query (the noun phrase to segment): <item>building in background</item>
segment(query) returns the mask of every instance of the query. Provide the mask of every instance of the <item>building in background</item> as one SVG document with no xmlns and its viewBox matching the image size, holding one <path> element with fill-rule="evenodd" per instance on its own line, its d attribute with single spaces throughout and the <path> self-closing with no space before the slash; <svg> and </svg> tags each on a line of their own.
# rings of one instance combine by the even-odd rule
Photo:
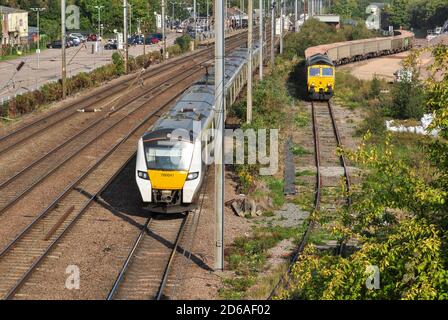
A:
<svg viewBox="0 0 448 320">
<path fill-rule="evenodd" d="M 23 10 L 4 6 L 0 6 L 0 19 L 2 22 L 2 28 L 1 45 L 11 45 L 26 44 L 28 41 L 28 11 Z"/>
</svg>

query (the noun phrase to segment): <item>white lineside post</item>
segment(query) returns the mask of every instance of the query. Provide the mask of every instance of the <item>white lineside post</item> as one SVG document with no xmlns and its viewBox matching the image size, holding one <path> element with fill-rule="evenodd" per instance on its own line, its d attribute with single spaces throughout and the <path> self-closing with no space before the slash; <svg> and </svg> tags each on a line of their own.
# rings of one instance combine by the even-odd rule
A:
<svg viewBox="0 0 448 320">
<path fill-rule="evenodd" d="M 240 11 L 241 11 L 239 15 L 239 27 L 242 28 L 242 23 L 243 19 L 242 14 L 244 11 L 244 9 L 243 0 L 240 0 Z"/>
<path fill-rule="evenodd" d="M 283 0 L 281 0 L 280 7 L 280 30 L 281 28 L 280 37 L 280 54 L 283 54 L 283 43 L 284 25 L 284 8 L 285 4 Z"/>
<path fill-rule="evenodd" d="M 194 40 L 198 39 L 197 38 L 197 36 L 196 31 L 197 33 L 196 17 L 197 13 L 196 12 L 196 0 L 194 0 L 193 5 L 193 16 L 194 22 L 193 20 L 194 36 Z"/>
<path fill-rule="evenodd" d="M 274 51 L 275 33 L 275 0 L 271 0 L 271 49 L 271 62 L 272 68 L 274 65 Z"/>
<path fill-rule="evenodd" d="M 162 15 L 161 19 L 162 23 L 162 31 L 163 55 L 162 59 L 165 60 L 166 60 L 167 57 L 165 33 L 165 24 L 166 26 L 165 19 L 165 0 L 162 0 Z"/>
<path fill-rule="evenodd" d="M 128 71 L 128 34 L 128 25 L 127 21 L 128 9 L 128 5 L 127 0 L 123 0 L 123 38 L 124 58 L 124 65 L 125 73 L 129 72 Z"/>
<path fill-rule="evenodd" d="M 64 100 L 66 97 L 66 43 L 66 4 L 65 0 L 61 0 L 61 41 L 62 63 L 61 69 L 62 87 L 62 99 Z"/>
<path fill-rule="evenodd" d="M 216 218 L 215 225 L 215 271 L 224 271 L 224 151 L 224 111 L 225 107 L 224 90 L 224 0 L 216 0 L 215 5 L 215 79 L 215 126 L 216 130 L 215 139 L 215 150 L 214 154 L 215 158 L 215 214 Z"/>
<path fill-rule="evenodd" d="M 263 8 L 263 0 L 259 0 L 259 74 L 260 80 L 263 80 L 263 48 L 264 42 L 263 35 L 264 31 Z"/>
<path fill-rule="evenodd" d="M 299 19 L 298 18 L 298 0 L 295 0 L 295 6 L 294 10 L 295 8 L 294 17 L 294 30 L 295 32 L 299 31 L 297 29 L 297 24 Z"/>
<path fill-rule="evenodd" d="M 253 37 L 253 0 L 248 0 L 248 41 L 247 45 L 248 51 L 248 62 L 247 85 L 247 111 L 246 122 L 251 124 L 252 120 L 252 59 Z"/>
</svg>

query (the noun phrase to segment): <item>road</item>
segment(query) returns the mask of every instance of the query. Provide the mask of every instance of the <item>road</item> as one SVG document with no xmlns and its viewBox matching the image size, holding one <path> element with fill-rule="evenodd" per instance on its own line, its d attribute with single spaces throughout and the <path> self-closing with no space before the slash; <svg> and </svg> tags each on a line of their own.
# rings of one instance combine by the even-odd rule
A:
<svg viewBox="0 0 448 320">
<path fill-rule="evenodd" d="M 48 49 L 41 52 L 40 57 L 40 69 L 37 68 L 37 54 L 22 57 L 2 62 L 0 62 L 0 103 L 22 93 L 35 90 L 46 83 L 59 80 L 61 72 L 61 49 Z M 92 47 L 94 43 L 89 42 L 86 47 L 75 47 L 67 49 L 67 77 L 73 76 L 81 72 L 89 72 L 101 66 L 112 62 L 111 56 L 116 50 L 102 50 L 92 54 Z M 129 47 L 129 55 L 136 56 L 143 54 L 143 45 Z M 167 36 L 167 46 L 172 45 L 179 34 L 169 33 Z M 146 45 L 146 52 L 161 50 L 161 44 L 155 44 L 153 45 Z M 16 73 L 16 68 L 22 60 L 26 63 L 21 70 Z"/>
</svg>

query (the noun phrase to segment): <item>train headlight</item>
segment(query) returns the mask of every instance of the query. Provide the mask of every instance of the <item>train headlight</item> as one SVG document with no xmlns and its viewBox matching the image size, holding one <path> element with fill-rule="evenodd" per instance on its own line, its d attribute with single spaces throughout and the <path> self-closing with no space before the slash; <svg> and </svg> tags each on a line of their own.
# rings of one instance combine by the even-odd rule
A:
<svg viewBox="0 0 448 320">
<path fill-rule="evenodd" d="M 195 172 L 193 173 L 189 173 L 187 177 L 187 181 L 194 180 L 198 178 L 199 174 L 199 172 Z"/>
<path fill-rule="evenodd" d="M 142 171 L 138 171 L 138 177 L 142 179 L 149 180 L 149 177 L 147 172 Z"/>
</svg>

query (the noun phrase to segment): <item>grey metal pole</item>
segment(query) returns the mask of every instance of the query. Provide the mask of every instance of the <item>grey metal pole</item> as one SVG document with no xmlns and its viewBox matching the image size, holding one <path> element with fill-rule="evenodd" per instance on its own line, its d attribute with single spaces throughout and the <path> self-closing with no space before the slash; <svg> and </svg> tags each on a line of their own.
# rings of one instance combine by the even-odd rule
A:
<svg viewBox="0 0 448 320">
<path fill-rule="evenodd" d="M 65 17 L 66 11 L 66 4 L 65 0 L 61 0 L 61 40 L 62 62 L 62 68 L 61 72 L 62 84 L 62 99 L 64 100 L 66 97 L 66 43 L 66 15 Z"/>
<path fill-rule="evenodd" d="M 194 5 L 193 12 L 193 16 L 194 22 L 193 20 L 194 33 L 194 37 L 195 41 L 197 38 L 197 34 L 196 17 L 196 0 L 194 0 L 193 7 Z"/>
<path fill-rule="evenodd" d="M 166 48 L 165 30 L 165 0 L 162 0 L 162 32 L 163 50 L 163 58 L 161 59 L 165 60 L 166 58 L 167 53 Z"/>
<path fill-rule="evenodd" d="M 248 51 L 248 61 L 247 84 L 247 113 L 246 122 L 251 124 L 252 118 L 252 59 L 253 37 L 253 0 L 248 0 L 248 45 L 247 43 Z"/>
<path fill-rule="evenodd" d="M 125 55 L 124 56 L 124 63 L 125 73 L 129 72 L 128 71 L 128 41 L 127 36 L 128 32 L 127 15 L 128 5 L 127 0 L 123 0 L 123 9 L 124 23 L 123 28 L 124 26 L 123 33 L 123 39 Z"/>
<path fill-rule="evenodd" d="M 37 10 L 37 23 L 38 35 L 37 52 L 37 69 L 41 68 L 40 67 L 40 34 L 39 15 L 39 10 Z M 3 21 L 0 22 L 3 23 Z"/>
<path fill-rule="evenodd" d="M 40 69 L 40 12 L 42 12 L 46 9 L 44 8 L 29 8 L 33 11 L 37 13 L 37 31 L 38 37 L 37 48 L 36 53 L 37 51 L 37 69 Z M 2 16 L 0 13 L 0 23 L 2 23 Z"/>
<path fill-rule="evenodd" d="M 299 31 L 297 29 L 297 23 L 299 19 L 298 16 L 298 0 L 295 0 L 295 6 L 294 23 L 294 30 L 295 32 Z"/>
<path fill-rule="evenodd" d="M 220 271 L 224 270 L 224 154 L 223 150 L 224 146 L 224 101 L 224 37 L 224 0 L 216 0 L 215 5 L 215 105 L 216 109 L 215 120 L 215 125 L 217 132 L 215 136 L 215 213 L 216 217 L 215 230 L 215 270 Z"/>
<path fill-rule="evenodd" d="M 264 24 L 263 15 L 263 0 L 259 0 L 259 74 L 260 80 L 263 80 L 263 46 L 264 42 L 263 38 L 264 28 L 263 22 Z"/>
<path fill-rule="evenodd" d="M 99 6 L 97 6 L 98 10 L 98 36 L 97 40 L 99 40 L 99 37 L 101 33 L 100 20 L 101 22 L 101 7 Z"/>
<path fill-rule="evenodd" d="M 128 6 L 129 4 L 129 34 L 132 35 L 132 4 L 129 3 Z"/>
<path fill-rule="evenodd" d="M 274 0 L 271 0 L 271 63 L 273 67 L 274 65 L 274 51 L 275 33 L 275 4 Z"/>
<path fill-rule="evenodd" d="M 285 4 L 283 0 L 280 5 L 281 6 L 280 9 L 281 10 L 280 21 L 281 22 L 280 25 L 281 30 L 280 33 L 280 54 L 283 54 L 283 43 L 284 25 L 284 10 Z"/>
<path fill-rule="evenodd" d="M 206 19 L 207 33 L 209 36 L 210 32 L 209 19 L 209 0 L 207 0 L 206 5 L 207 16 Z"/>
</svg>

